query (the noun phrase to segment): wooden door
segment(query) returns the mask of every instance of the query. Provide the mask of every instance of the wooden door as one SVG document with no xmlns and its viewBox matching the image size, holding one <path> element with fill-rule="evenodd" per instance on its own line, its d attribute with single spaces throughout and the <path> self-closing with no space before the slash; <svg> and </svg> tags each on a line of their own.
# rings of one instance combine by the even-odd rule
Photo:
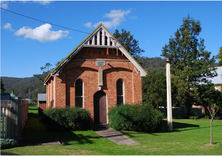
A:
<svg viewBox="0 0 222 156">
<path fill-rule="evenodd" d="M 101 124 L 107 123 L 106 107 L 106 94 L 104 92 L 100 91 L 96 93 L 95 92 L 94 99 L 94 122 L 95 124 L 99 124 L 103 123 Z"/>
</svg>

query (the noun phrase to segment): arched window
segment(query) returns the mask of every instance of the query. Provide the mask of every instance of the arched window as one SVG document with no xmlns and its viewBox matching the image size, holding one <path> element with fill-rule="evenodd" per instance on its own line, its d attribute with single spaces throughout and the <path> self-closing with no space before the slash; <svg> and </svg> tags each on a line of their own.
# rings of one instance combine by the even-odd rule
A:
<svg viewBox="0 0 222 156">
<path fill-rule="evenodd" d="M 123 89 L 123 80 L 122 79 L 118 79 L 116 86 L 117 86 L 117 105 L 125 103 L 124 102 Z"/>
<path fill-rule="evenodd" d="M 75 83 L 75 105 L 76 107 L 80 107 L 83 108 L 83 81 L 80 79 L 78 79 Z"/>
</svg>

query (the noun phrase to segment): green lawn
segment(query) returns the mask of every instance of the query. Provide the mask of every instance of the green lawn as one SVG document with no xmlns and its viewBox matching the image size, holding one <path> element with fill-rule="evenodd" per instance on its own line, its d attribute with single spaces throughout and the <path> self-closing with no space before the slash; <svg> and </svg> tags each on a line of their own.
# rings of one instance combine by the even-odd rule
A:
<svg viewBox="0 0 222 156">
<path fill-rule="evenodd" d="M 213 142 L 217 144 L 214 146 L 208 146 L 210 138 L 210 120 L 173 120 L 174 132 L 145 133 L 132 132 L 126 131 L 121 132 L 141 144 L 138 145 L 118 145 L 109 140 L 98 135 L 93 131 L 81 131 L 65 132 L 59 133 L 46 131 L 39 121 L 39 117 L 37 115 L 37 106 L 29 106 L 29 121 L 25 130 L 22 136 L 24 138 L 57 138 L 63 142 L 63 144 L 59 145 L 30 146 L 18 147 L 2 150 L 4 151 L 16 153 L 22 155 L 79 155 L 77 154 L 84 155 L 222 155 L 222 120 L 215 120 L 213 123 Z"/>
</svg>

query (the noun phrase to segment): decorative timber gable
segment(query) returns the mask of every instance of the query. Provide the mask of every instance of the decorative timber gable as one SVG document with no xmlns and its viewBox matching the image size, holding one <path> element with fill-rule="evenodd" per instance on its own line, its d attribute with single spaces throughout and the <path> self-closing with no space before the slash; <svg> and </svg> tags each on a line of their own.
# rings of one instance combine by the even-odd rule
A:
<svg viewBox="0 0 222 156">
<path fill-rule="evenodd" d="M 146 76 L 147 74 L 146 72 L 140 65 L 130 54 L 118 41 L 101 23 L 100 25 L 79 44 L 67 57 L 60 62 L 61 63 L 51 71 L 50 72 L 44 81 L 45 85 L 52 75 L 60 76 L 59 75 L 62 71 L 62 69 L 73 57 L 77 55 L 79 51 L 85 47 L 100 48 L 111 48 L 120 50 L 123 54 L 135 67 L 140 73 L 140 76 Z"/>
</svg>

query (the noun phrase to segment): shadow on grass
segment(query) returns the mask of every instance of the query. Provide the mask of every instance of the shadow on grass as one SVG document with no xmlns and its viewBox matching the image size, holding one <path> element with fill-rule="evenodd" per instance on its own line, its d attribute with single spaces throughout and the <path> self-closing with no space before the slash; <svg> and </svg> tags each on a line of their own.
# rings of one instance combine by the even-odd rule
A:
<svg viewBox="0 0 222 156">
<path fill-rule="evenodd" d="M 199 128 L 199 125 L 184 123 L 177 122 L 173 121 L 173 132 L 179 132 L 184 131 L 191 130 Z M 160 129 L 158 129 L 158 132 L 168 132 L 168 129 L 167 120 L 162 120 L 161 122 Z"/>
<path fill-rule="evenodd" d="M 79 134 L 75 134 L 75 132 L 69 130 L 61 131 L 55 131 L 49 130 L 40 122 L 41 118 L 37 114 L 31 113 L 29 113 L 29 118 L 26 124 L 22 134 L 21 139 L 19 142 L 21 143 L 21 146 L 36 145 L 40 145 L 44 143 L 51 142 L 53 141 L 51 140 L 57 140 L 63 145 L 85 144 L 93 144 L 95 139 L 99 139 L 102 138 L 101 136 L 91 135 L 89 131 L 89 133 L 85 132 L 86 135 Z"/>
<path fill-rule="evenodd" d="M 182 123 L 177 122 L 173 121 L 173 132 L 179 132 L 184 131 L 191 130 L 195 129 L 200 128 L 199 125 L 192 124 Z M 170 133 L 172 132 L 168 132 L 167 122 L 166 120 L 162 120 L 160 125 L 158 127 L 156 132 L 152 132 L 146 133 L 154 136 L 159 136 L 158 133 Z M 131 133 L 130 131 L 121 131 L 121 133 L 123 133 L 125 135 L 129 136 L 131 138 L 136 137 L 133 134 L 134 132 Z M 140 132 L 137 132 L 137 133 L 141 133 Z M 145 132 L 141 132 L 142 133 L 143 133 Z"/>
<path fill-rule="evenodd" d="M 62 133 L 62 137 L 60 134 L 59 138 L 61 139 L 59 139 L 63 145 L 67 145 L 82 144 L 92 144 L 95 142 L 92 140 L 97 139 L 103 138 L 100 136 L 92 136 L 88 135 L 76 134 L 75 133 L 70 131 L 71 132 L 66 132 Z"/>
</svg>

